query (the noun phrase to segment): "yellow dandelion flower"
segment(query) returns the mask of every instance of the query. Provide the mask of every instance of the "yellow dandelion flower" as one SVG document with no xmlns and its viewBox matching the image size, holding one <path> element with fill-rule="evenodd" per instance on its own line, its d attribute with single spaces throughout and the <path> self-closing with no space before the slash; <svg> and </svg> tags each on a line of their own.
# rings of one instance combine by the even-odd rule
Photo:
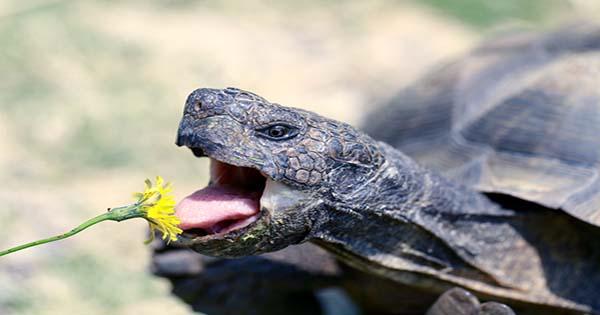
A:
<svg viewBox="0 0 600 315">
<path fill-rule="evenodd" d="M 143 218 L 149 222 L 151 233 L 151 238 L 147 243 L 153 241 L 156 230 L 162 232 L 162 238 L 168 242 L 177 240 L 178 235 L 183 232 L 178 226 L 181 222 L 175 215 L 175 200 L 172 194 L 172 185 L 169 183 L 165 183 L 162 177 L 157 176 L 155 186 L 148 178 L 145 182 L 146 186 L 143 192 L 135 193 L 134 196 L 137 201 L 133 204 L 109 209 L 109 211 L 86 221 L 70 231 L 63 234 L 17 246 L 0 252 L 0 257 L 12 253 L 31 247 L 40 245 L 65 239 L 79 233 L 84 230 L 98 223 L 105 221 L 115 221 L 119 222 L 135 218 Z"/>
<path fill-rule="evenodd" d="M 157 176 L 155 185 L 148 179 L 145 181 L 146 185 L 144 192 L 135 193 L 134 196 L 137 200 L 139 206 L 139 210 L 144 214 L 144 218 L 149 222 L 151 239 L 146 242 L 151 242 L 154 238 L 155 231 L 161 231 L 163 240 L 172 241 L 177 241 L 177 236 L 183 232 L 178 226 L 181 222 L 175 215 L 175 206 L 176 202 L 174 197 L 171 193 L 172 189 L 171 183 L 164 183 L 163 177 Z"/>
</svg>

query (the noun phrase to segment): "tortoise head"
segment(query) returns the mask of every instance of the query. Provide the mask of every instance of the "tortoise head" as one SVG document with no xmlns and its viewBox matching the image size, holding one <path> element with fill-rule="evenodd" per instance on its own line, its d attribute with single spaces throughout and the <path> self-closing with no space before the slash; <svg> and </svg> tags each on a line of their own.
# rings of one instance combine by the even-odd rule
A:
<svg viewBox="0 0 600 315">
<path fill-rule="evenodd" d="M 361 187 L 372 179 L 383 162 L 375 141 L 350 126 L 307 111 L 281 106 L 252 93 L 233 88 L 221 89 L 198 89 L 188 97 L 183 118 L 178 131 L 177 146 L 188 146 L 197 157 L 208 157 L 211 161 L 211 177 L 208 186 L 183 199 L 177 207 L 177 214 L 182 221 L 181 228 L 185 231 L 179 242 L 207 255 L 231 257 L 241 256 L 277 250 L 307 240 L 332 208 L 341 209 L 357 195 L 361 194 Z"/>
</svg>

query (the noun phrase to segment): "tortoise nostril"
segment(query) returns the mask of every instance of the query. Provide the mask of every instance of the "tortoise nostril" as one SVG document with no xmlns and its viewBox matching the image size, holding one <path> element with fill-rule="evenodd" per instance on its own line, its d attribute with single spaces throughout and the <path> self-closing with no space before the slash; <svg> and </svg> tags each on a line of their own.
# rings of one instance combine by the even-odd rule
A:
<svg viewBox="0 0 600 315">
<path fill-rule="evenodd" d="M 195 112 L 199 112 L 200 111 L 202 106 L 202 102 L 200 101 L 196 101 L 194 105 L 194 110 Z"/>
</svg>

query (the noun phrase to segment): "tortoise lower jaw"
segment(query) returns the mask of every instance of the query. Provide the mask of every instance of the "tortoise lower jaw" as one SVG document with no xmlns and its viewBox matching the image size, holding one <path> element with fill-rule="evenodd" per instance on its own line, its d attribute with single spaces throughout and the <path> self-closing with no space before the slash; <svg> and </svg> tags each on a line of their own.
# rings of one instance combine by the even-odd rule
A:
<svg viewBox="0 0 600 315">
<path fill-rule="evenodd" d="M 227 229 L 221 232 L 211 234 L 204 230 L 198 229 L 185 230 L 182 235 L 180 235 L 177 242 L 181 245 L 194 248 L 194 247 L 203 246 L 211 247 L 211 243 L 224 241 L 231 242 L 235 242 L 246 237 L 252 236 L 254 231 L 260 227 L 268 226 L 271 216 L 268 210 L 263 208 L 258 214 L 252 216 L 252 220 L 241 226 L 237 226 L 231 229 Z"/>
<path fill-rule="evenodd" d="M 199 190 L 182 200 L 176 207 L 176 214 L 181 220 L 180 228 L 185 231 L 179 238 L 176 246 L 188 247 L 202 254 L 223 257 L 238 257 L 280 249 L 288 245 L 304 240 L 311 227 L 307 218 L 300 212 L 309 201 L 313 200 L 309 194 L 272 178 L 261 167 L 238 161 L 208 150 L 189 147 L 196 156 L 202 158 L 208 157 L 211 161 L 209 186 Z M 290 222 L 294 222 L 291 230 L 286 224 Z"/>
<path fill-rule="evenodd" d="M 266 211 L 261 211 L 259 219 L 247 226 L 224 234 L 215 234 L 190 238 L 184 235 L 178 239 L 177 246 L 187 247 L 201 254 L 217 257 L 234 258 L 251 255 L 264 252 L 264 244 L 269 238 L 269 228 L 271 219 L 270 214 Z"/>
</svg>

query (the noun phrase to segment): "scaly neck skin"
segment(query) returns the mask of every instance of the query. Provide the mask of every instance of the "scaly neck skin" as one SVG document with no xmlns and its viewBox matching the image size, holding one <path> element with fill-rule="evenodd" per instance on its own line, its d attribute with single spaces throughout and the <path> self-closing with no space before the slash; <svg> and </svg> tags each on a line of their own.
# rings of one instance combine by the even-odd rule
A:
<svg viewBox="0 0 600 315">
<path fill-rule="evenodd" d="M 491 288 L 531 290 L 538 284 L 528 283 L 528 279 L 538 277 L 543 280 L 543 271 L 534 248 L 525 246 L 526 242 L 511 222 L 514 218 L 514 212 L 501 208 L 479 192 L 455 184 L 419 166 L 408 157 L 384 144 L 379 144 L 387 160 L 378 173 L 359 193 L 348 195 L 339 208 L 334 204 L 328 211 L 327 218 L 316 227 L 313 236 L 315 242 L 341 256 L 342 260 L 357 268 L 376 273 L 409 284 L 439 288 L 458 284 L 469 287 L 482 285 Z M 508 258 L 512 255 L 528 255 L 528 261 Z M 510 270 L 513 263 L 519 263 L 519 270 Z M 364 190 L 371 192 L 365 195 Z"/>
</svg>

